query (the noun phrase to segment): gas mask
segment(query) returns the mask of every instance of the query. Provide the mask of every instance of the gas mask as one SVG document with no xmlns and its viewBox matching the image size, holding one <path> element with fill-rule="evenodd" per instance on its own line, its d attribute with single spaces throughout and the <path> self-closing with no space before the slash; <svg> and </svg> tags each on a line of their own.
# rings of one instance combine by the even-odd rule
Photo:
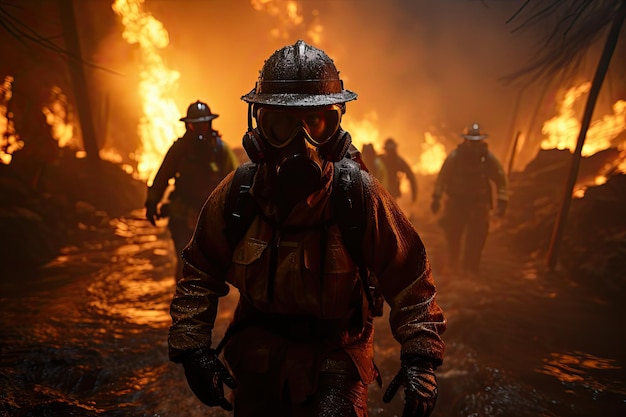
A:
<svg viewBox="0 0 626 417">
<path fill-rule="evenodd" d="M 258 163 L 268 163 L 275 167 L 279 186 L 285 190 L 300 190 L 304 192 L 311 192 L 320 184 L 325 163 L 339 161 L 345 154 L 351 142 L 350 135 L 339 127 L 344 109 L 343 105 L 334 104 L 326 106 L 302 107 L 258 106 L 249 113 L 249 129 L 243 139 L 243 146 L 251 160 Z M 253 112 L 257 123 L 257 128 L 253 130 L 251 116 Z"/>
<path fill-rule="evenodd" d="M 189 123 L 188 121 L 187 126 L 188 130 L 195 135 L 198 140 L 203 141 L 208 137 L 211 130 L 211 122 L 195 122 Z"/>
</svg>

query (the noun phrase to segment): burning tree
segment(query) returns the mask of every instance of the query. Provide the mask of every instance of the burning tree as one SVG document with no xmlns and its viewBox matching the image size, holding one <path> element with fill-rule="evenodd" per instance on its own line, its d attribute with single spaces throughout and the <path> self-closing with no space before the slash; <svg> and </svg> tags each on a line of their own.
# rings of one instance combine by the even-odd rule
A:
<svg viewBox="0 0 626 417">
<path fill-rule="evenodd" d="M 548 3 L 527 1 L 510 20 L 528 16 L 520 27 L 531 25 L 557 17 L 557 23 L 554 29 L 549 35 L 545 51 L 534 63 L 509 78 L 513 79 L 530 76 L 533 81 L 542 76 L 553 77 L 560 73 L 566 73 L 579 64 L 581 58 L 605 31 L 609 27 L 608 33 L 589 93 L 571 162 L 561 206 L 553 231 L 548 256 L 548 265 L 551 269 L 555 267 L 564 230 L 580 165 L 581 153 L 591 122 L 594 109 L 620 35 L 621 28 L 626 15 L 626 0 L 615 1 L 611 0 L 555 0 Z M 561 37 L 561 41 L 554 40 Z"/>
</svg>

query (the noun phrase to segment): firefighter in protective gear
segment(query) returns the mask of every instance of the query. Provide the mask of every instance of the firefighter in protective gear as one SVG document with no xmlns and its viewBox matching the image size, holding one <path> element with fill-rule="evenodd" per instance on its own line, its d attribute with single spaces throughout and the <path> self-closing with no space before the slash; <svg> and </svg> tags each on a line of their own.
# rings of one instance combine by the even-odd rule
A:
<svg viewBox="0 0 626 417">
<path fill-rule="evenodd" d="M 177 139 L 168 150 L 154 179 L 147 191 L 146 208 L 146 216 L 152 225 L 162 217 L 169 217 L 168 226 L 174 245 L 177 256 L 177 262 L 175 275 L 177 281 L 182 277 L 182 262 L 180 255 L 184 247 L 190 240 L 201 208 L 208 196 L 224 177 L 238 166 L 238 161 L 228 145 L 222 141 L 220 134 L 212 128 L 212 121 L 220 115 L 212 113 L 208 105 L 199 100 L 189 105 L 186 117 L 179 119 L 185 123 L 186 131 L 182 137 Z M 171 179 L 175 180 L 173 189 L 168 196 L 169 203 L 161 204 Z"/>
<path fill-rule="evenodd" d="M 391 195 L 396 199 L 400 198 L 402 194 L 400 189 L 401 181 L 404 178 L 409 181 L 411 192 L 411 201 L 416 202 L 418 191 L 418 185 L 415 176 L 408 163 L 398 153 L 398 144 L 392 137 L 385 140 L 384 149 L 384 153 L 381 157 L 385 165 L 388 175 L 388 189 Z"/>
<path fill-rule="evenodd" d="M 376 178 L 377 178 L 386 189 L 388 189 L 388 176 L 387 169 L 383 161 L 381 156 L 376 151 L 373 144 L 367 143 L 362 146 L 361 153 L 362 159 L 369 172 Z"/>
<path fill-rule="evenodd" d="M 300 40 L 277 51 L 266 60 L 254 89 L 241 98 L 249 105 L 248 128 L 242 143 L 257 168 L 249 193 L 259 210 L 241 240 L 229 245 L 224 212 L 234 174 L 230 174 L 213 193 L 202 210 L 192 241 L 183 251 L 184 277 L 177 284 L 171 306 L 172 324 L 168 333 L 170 360 L 183 365 L 190 388 L 203 403 L 233 411 L 236 417 L 261 416 L 367 416 L 368 385 L 380 378 L 373 360 L 373 325 L 359 270 L 347 251 L 330 205 L 334 163 L 345 156 L 351 138 L 339 125 L 347 103 L 358 96 L 345 88 L 333 61 L 323 51 Z M 400 345 L 401 370 L 383 399 L 389 402 L 399 387 L 404 386 L 406 416 L 430 416 L 438 393 L 434 371 L 443 361 L 444 344 L 440 336 L 447 326 L 442 311 L 435 300 L 435 286 L 423 243 L 390 194 L 363 169 L 360 173 L 367 194 L 365 238 L 359 241 L 367 267 L 378 277 L 380 288 L 390 308 L 390 325 Z M 218 344 L 211 338 L 219 299 L 228 293 L 230 284 L 239 290 L 239 300 L 226 337 Z M 223 385 L 233 389 L 228 399 Z M 222 345 L 225 363 L 219 357 Z"/>
<path fill-rule="evenodd" d="M 460 260 L 462 272 L 479 273 L 482 251 L 488 235 L 490 213 L 493 207 L 492 182 L 497 192 L 495 214 L 500 217 L 504 216 L 508 202 L 508 181 L 501 164 L 489 149 L 485 140 L 488 136 L 481 129 L 478 123 L 472 123 L 462 134 L 464 141 L 446 157 L 437 177 L 432 198 L 431 211 L 436 214 L 439 210 L 442 196 L 446 195 L 445 209 L 440 222 L 446 237 L 449 267 L 454 271 L 458 269 Z M 464 248 L 461 260 L 461 247 Z"/>
</svg>

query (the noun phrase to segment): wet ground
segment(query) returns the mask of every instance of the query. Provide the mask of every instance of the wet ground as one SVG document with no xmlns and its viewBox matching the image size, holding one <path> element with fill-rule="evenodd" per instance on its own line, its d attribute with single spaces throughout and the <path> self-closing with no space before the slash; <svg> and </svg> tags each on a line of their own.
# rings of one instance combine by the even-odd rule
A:
<svg viewBox="0 0 626 417">
<path fill-rule="evenodd" d="M 141 210 L 126 218 L 116 219 L 111 225 L 116 234 L 105 231 L 79 247 L 70 247 L 41 274 L 4 274 L 0 286 L 0 416 L 40 417 L 97 416 L 195 417 L 226 416 L 231 414 L 203 406 L 188 389 L 181 367 L 167 360 L 168 307 L 174 288 L 172 246 L 164 227 L 154 228 L 141 219 Z M 444 336 L 447 346 L 445 363 L 438 371 L 440 396 L 434 416 L 462 417 L 495 416 L 519 417 L 554 416 L 563 417 L 590 416 L 626 416 L 626 348 L 624 326 L 626 303 L 616 303 L 574 284 L 576 280 L 546 272 L 542 260 L 531 262 L 515 256 L 501 239 L 489 239 L 480 277 L 444 273 L 441 240 L 434 226 L 416 221 L 433 263 L 440 299 L 450 325 Z M 399 367 L 399 350 L 383 317 L 377 320 L 376 359 L 387 384 Z M 389 405 L 381 403 L 381 391 L 375 385 L 370 388 L 370 416 L 401 416 L 401 394 Z M 216 331 L 217 338 L 223 332 L 236 299 L 235 291 L 222 301 Z"/>
</svg>

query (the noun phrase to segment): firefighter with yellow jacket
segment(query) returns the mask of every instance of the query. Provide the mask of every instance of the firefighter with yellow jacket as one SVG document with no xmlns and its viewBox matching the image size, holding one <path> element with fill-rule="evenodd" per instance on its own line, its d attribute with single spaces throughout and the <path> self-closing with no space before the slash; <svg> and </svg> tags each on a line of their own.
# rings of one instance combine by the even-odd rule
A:
<svg viewBox="0 0 626 417">
<path fill-rule="evenodd" d="M 385 392 L 384 401 L 390 401 L 400 386 L 404 386 L 406 416 L 425 417 L 431 414 L 437 395 L 436 369 L 443 361 L 444 344 L 440 336 L 447 326 L 442 311 L 435 300 L 436 290 L 425 248 L 417 232 L 382 185 L 364 170 L 346 172 L 341 167 L 351 143 L 350 135 L 339 126 L 348 101 L 354 100 L 357 94 L 345 89 L 332 60 L 321 50 L 300 40 L 275 52 L 265 62 L 255 88 L 241 98 L 249 105 L 248 130 L 242 142 L 252 162 L 241 169 L 254 173 L 249 185 L 239 184 L 239 170 L 227 177 L 217 188 L 204 207 L 192 240 L 184 251 L 184 278 L 178 282 L 171 306 L 172 323 L 169 333 L 169 359 L 183 365 L 189 386 L 203 403 L 233 411 L 236 417 L 260 416 L 367 417 L 368 385 L 380 377 L 374 364 L 371 289 L 365 287 L 368 277 L 359 260 L 377 277 L 378 288 L 391 308 L 389 322 L 399 346 L 402 367 Z M 355 182 L 362 184 L 365 197 L 363 238 L 358 241 L 360 256 L 351 251 L 338 223 L 333 200 Z M 229 328 L 220 344 L 212 336 L 219 299 L 227 294 L 231 285 L 239 290 L 239 301 Z M 239 239 L 230 235 L 229 222 L 241 219 L 252 207 L 255 214 Z M 228 209 L 233 194 L 241 204 Z M 231 398 L 225 397 L 224 384 L 233 389 Z M 222 345 L 225 363 L 220 356 Z"/>
</svg>

